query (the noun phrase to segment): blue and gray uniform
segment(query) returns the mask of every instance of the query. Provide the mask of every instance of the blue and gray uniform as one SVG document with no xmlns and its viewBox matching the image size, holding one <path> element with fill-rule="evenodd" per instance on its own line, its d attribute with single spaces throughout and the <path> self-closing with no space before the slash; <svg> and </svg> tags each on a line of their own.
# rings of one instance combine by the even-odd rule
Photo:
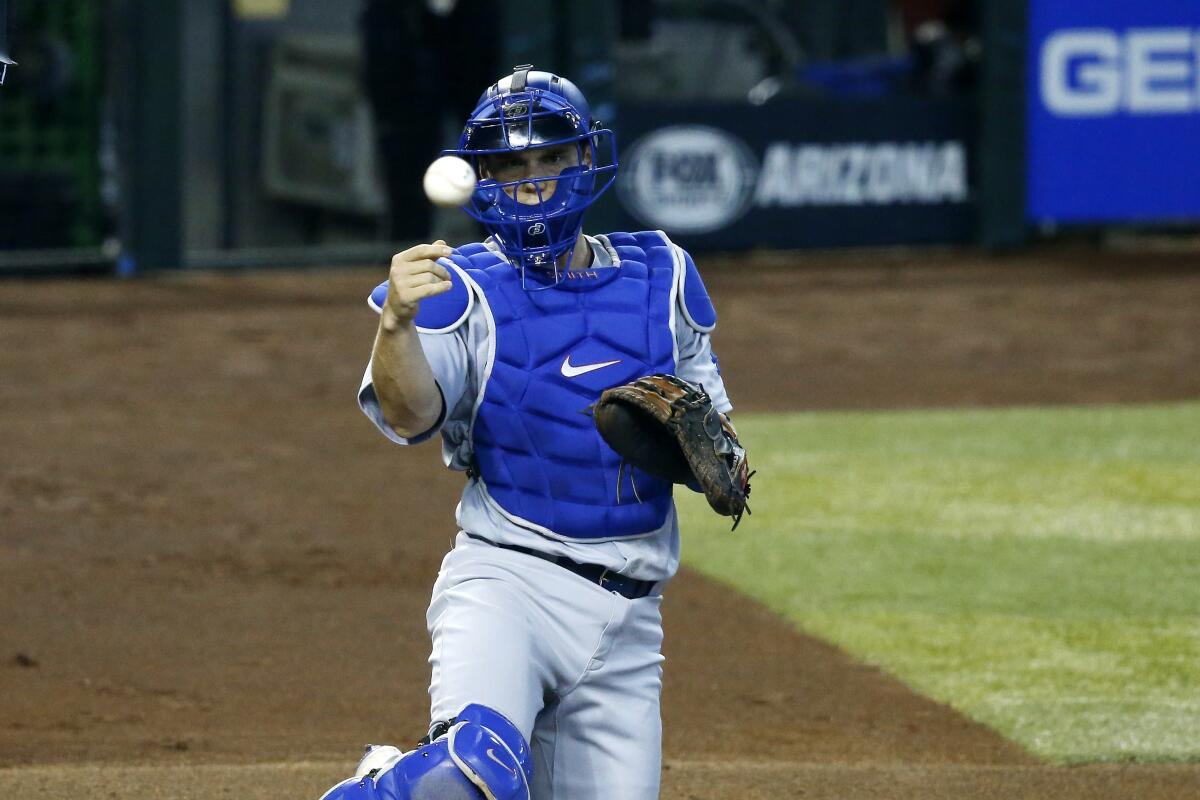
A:
<svg viewBox="0 0 1200 800">
<path fill-rule="evenodd" d="M 604 389 L 654 372 L 668 372 L 704 386 L 721 412 L 731 410 L 710 342 L 716 314 L 691 257 L 659 232 L 588 237 L 593 263 L 543 290 L 530 290 L 497 248 L 486 243 L 463 246 L 441 262 L 452 273 L 452 289 L 423 301 L 414 323 L 444 402 L 441 417 L 431 430 L 410 439 L 398 436 L 383 420 L 368 366 L 358 395 L 361 408 L 388 438 L 400 444 L 419 444 L 440 431 L 444 463 L 468 476 L 456 513 L 461 533 L 439 572 L 427 618 L 432 643 L 432 718 L 447 719 L 471 702 L 489 706 L 510 719 L 532 747 L 532 798 L 651 800 L 657 797 L 661 764 L 661 587 L 678 569 L 680 540 L 671 486 L 627 466 L 603 443 L 586 411 Z M 637 591 L 606 591 L 608 570 L 643 587 Z M 388 293 L 386 282 L 371 295 L 371 305 L 380 311 Z"/>
</svg>

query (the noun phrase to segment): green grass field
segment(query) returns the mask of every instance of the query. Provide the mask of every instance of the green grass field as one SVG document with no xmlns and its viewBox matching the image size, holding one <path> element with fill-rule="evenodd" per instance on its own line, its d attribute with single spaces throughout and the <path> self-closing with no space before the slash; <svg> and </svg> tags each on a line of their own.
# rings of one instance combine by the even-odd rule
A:
<svg viewBox="0 0 1200 800">
<path fill-rule="evenodd" d="M 1200 404 L 1160 406 L 738 416 L 737 423 L 755 466 L 753 513 L 735 533 L 695 495 L 681 499 L 685 562 L 753 596 L 809 631 L 892 673 L 919 691 L 955 707 L 1050 761 L 1066 763 L 1103 760 L 1200 761 Z"/>
</svg>

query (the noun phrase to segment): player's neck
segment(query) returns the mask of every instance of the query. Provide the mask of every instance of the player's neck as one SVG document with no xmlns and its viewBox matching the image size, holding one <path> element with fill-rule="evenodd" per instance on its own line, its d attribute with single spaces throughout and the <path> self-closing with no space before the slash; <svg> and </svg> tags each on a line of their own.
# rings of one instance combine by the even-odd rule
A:
<svg viewBox="0 0 1200 800">
<path fill-rule="evenodd" d="M 591 266 L 593 259 L 593 253 L 592 248 L 585 235 L 581 232 L 578 237 L 573 248 L 558 258 L 557 266 L 560 271 L 583 270 Z"/>
</svg>

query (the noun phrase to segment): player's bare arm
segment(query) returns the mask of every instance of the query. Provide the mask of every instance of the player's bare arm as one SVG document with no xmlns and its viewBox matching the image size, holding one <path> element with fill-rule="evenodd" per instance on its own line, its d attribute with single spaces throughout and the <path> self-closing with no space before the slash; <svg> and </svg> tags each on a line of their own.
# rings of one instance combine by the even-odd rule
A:
<svg viewBox="0 0 1200 800">
<path fill-rule="evenodd" d="M 440 240 L 431 244 L 418 245 L 395 255 L 391 262 L 387 298 L 383 307 L 372 356 L 372 381 L 385 420 L 400 436 L 409 437 L 421 434 L 435 424 L 441 412 L 441 396 L 421 346 L 414 322 L 421 300 L 448 291 L 452 285 L 448 270 L 436 260 L 450 255 L 452 249 Z"/>
</svg>

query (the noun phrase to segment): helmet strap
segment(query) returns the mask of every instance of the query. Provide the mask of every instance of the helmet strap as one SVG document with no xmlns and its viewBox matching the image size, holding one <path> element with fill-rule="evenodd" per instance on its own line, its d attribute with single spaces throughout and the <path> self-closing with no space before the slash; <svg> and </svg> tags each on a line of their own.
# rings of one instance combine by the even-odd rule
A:
<svg viewBox="0 0 1200 800">
<path fill-rule="evenodd" d="M 533 64 L 523 64 L 515 66 L 510 85 L 510 92 L 515 93 L 524 92 L 527 86 L 528 74 L 533 68 Z"/>
</svg>

